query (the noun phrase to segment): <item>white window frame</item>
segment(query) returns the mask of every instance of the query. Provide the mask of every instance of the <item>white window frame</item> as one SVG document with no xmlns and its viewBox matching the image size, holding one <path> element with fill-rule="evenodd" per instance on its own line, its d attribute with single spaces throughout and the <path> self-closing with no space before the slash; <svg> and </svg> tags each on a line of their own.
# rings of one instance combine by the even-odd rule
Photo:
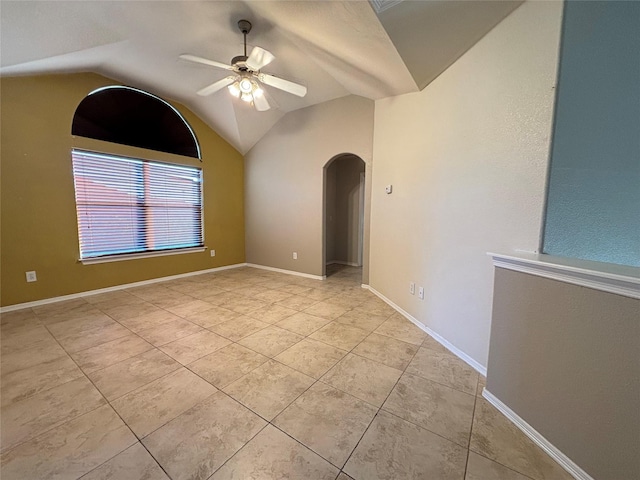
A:
<svg viewBox="0 0 640 480">
<path fill-rule="evenodd" d="M 76 209 L 76 216 L 78 231 L 79 261 L 83 264 L 93 264 L 161 256 L 192 253 L 202 252 L 207 249 L 204 243 L 204 202 L 203 171 L 201 167 L 190 165 L 118 155 L 73 148 L 72 153 L 72 163 Z M 174 248 L 170 247 L 100 255 L 83 255 L 80 210 L 78 206 L 78 189 L 74 159 L 75 154 L 79 156 L 92 157 L 108 160 L 121 160 L 125 162 L 138 162 L 142 164 L 153 164 L 163 166 L 172 166 L 186 168 L 199 172 L 199 183 L 200 187 L 199 196 L 200 203 L 199 208 L 200 216 L 199 223 L 201 244 Z"/>
</svg>

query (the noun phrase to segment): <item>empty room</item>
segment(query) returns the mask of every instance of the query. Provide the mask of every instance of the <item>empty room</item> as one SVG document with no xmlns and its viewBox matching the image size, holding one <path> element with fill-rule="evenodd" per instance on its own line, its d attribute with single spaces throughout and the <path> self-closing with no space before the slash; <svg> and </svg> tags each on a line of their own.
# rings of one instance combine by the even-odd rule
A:
<svg viewBox="0 0 640 480">
<path fill-rule="evenodd" d="M 638 480 L 640 469 L 640 2 L 563 0 L 145 1 L 1 1 L 0 6 L 0 478 L 7 480 L 56 479 L 107 480 Z"/>
</svg>

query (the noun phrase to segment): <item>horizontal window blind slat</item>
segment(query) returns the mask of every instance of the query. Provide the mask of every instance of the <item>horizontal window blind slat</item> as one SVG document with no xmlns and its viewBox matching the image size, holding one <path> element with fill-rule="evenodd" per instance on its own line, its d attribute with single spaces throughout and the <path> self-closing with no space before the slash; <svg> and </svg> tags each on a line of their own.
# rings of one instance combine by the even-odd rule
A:
<svg viewBox="0 0 640 480">
<path fill-rule="evenodd" d="M 72 156 L 81 258 L 85 258 L 179 248 L 203 246 L 202 205 L 202 171 L 198 168 L 102 154 L 77 150 L 72 150 Z"/>
</svg>

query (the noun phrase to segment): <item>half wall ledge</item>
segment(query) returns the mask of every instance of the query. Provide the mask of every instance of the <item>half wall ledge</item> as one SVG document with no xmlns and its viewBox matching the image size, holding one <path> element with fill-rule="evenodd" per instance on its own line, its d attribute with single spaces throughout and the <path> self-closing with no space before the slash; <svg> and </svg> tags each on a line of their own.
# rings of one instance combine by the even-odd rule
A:
<svg viewBox="0 0 640 480">
<path fill-rule="evenodd" d="M 632 298 L 640 299 L 640 268 L 578 259 L 560 257 L 544 254 L 525 253 L 501 254 L 488 252 L 488 255 L 492 257 L 494 266 L 586 287 Z"/>
</svg>

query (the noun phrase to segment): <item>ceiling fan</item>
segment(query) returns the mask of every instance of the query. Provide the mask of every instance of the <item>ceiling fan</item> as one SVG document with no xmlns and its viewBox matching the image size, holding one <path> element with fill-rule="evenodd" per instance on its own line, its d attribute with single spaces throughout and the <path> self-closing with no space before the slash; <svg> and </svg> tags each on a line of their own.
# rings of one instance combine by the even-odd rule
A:
<svg viewBox="0 0 640 480">
<path fill-rule="evenodd" d="M 188 54 L 179 55 L 181 59 L 231 71 L 235 73 L 195 92 L 199 95 L 208 96 L 227 86 L 232 95 L 254 105 L 258 111 L 265 111 L 271 108 L 261 84 L 267 85 L 301 97 L 305 96 L 308 89 L 304 86 L 266 73 L 262 73 L 261 69 L 273 61 L 276 57 L 268 51 L 255 45 L 248 57 L 246 40 L 247 34 L 251 31 L 252 25 L 248 20 L 240 20 L 237 25 L 244 36 L 244 54 L 233 58 L 230 65 Z"/>
</svg>

